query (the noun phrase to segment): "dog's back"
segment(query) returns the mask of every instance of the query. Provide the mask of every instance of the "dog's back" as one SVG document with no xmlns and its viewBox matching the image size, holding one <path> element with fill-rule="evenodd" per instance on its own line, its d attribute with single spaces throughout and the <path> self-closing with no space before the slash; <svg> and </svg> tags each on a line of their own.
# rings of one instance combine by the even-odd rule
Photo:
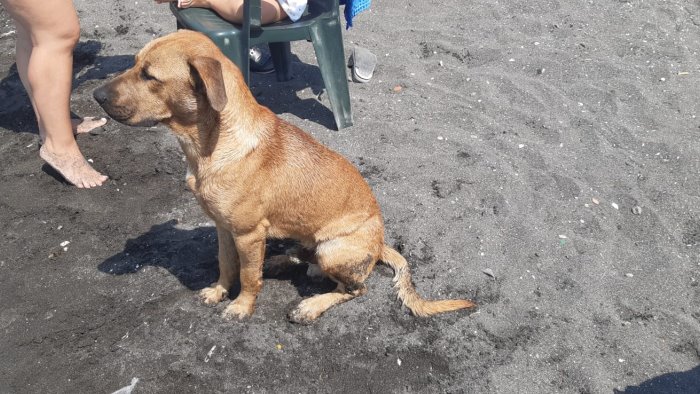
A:
<svg viewBox="0 0 700 394">
<path fill-rule="evenodd" d="M 290 236 L 305 241 L 317 242 L 333 235 L 328 232 L 328 223 L 337 223 L 351 217 L 353 222 L 362 221 L 376 216 L 381 220 L 381 213 L 379 207 L 369 186 L 357 169 L 344 157 L 321 144 L 299 128 L 275 116 L 273 120 L 277 123 L 270 135 L 262 141 L 253 154 L 259 166 L 258 170 L 251 174 L 249 182 L 257 184 L 255 195 L 260 195 L 260 201 L 271 225 L 272 236 Z M 264 183 L 255 180 L 265 179 Z M 348 230 L 338 229 L 341 233 Z M 353 223 L 349 227 L 357 227 Z"/>
</svg>

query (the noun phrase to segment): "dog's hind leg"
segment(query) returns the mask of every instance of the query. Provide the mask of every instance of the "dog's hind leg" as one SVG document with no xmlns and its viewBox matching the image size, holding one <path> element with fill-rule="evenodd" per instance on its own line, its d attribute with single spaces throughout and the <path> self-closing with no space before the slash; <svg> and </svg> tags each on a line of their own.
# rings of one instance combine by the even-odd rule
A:
<svg viewBox="0 0 700 394">
<path fill-rule="evenodd" d="M 318 266 L 323 273 L 339 285 L 333 292 L 317 295 L 304 300 L 289 314 L 289 320 L 298 323 L 309 323 L 317 318 L 331 307 L 350 300 L 366 293 L 365 281 L 377 261 L 379 252 L 377 247 L 373 247 L 377 242 L 369 242 L 364 234 L 360 233 L 329 240 L 318 245 L 317 252 Z"/>
<path fill-rule="evenodd" d="M 265 249 L 265 241 L 266 231 L 263 226 L 260 226 L 249 233 L 237 236 L 234 240 L 239 257 L 240 265 L 240 276 L 241 290 L 236 299 L 229 304 L 223 313 L 223 317 L 243 319 L 251 316 L 255 308 L 255 302 L 258 294 L 262 288 L 263 282 L 262 274 Z"/>
<path fill-rule="evenodd" d="M 205 289 L 201 290 L 200 294 L 205 304 L 212 305 L 219 303 L 227 296 L 232 285 L 238 280 L 239 274 L 239 259 L 233 239 L 232 234 L 221 226 L 217 225 L 219 272 L 219 276 L 218 281 Z"/>
<path fill-rule="evenodd" d="M 343 284 L 339 283 L 337 287 L 333 292 L 313 296 L 302 301 L 294 310 L 289 313 L 289 319 L 293 322 L 301 324 L 307 324 L 318 318 L 320 315 L 333 306 L 350 300 L 366 293 L 366 288 L 364 284 L 359 288 L 349 291 Z"/>
</svg>

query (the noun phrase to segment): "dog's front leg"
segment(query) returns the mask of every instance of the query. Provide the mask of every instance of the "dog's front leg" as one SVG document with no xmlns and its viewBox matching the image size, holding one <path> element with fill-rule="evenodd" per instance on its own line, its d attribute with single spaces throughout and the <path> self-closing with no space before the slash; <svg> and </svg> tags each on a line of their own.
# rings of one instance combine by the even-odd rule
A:
<svg viewBox="0 0 700 394">
<path fill-rule="evenodd" d="M 241 289 L 238 296 L 226 309 L 223 314 L 224 317 L 242 319 L 251 316 L 254 310 L 257 296 L 262 287 L 262 273 L 265 249 L 265 239 L 266 235 L 264 227 L 260 226 L 253 231 L 243 235 L 235 236 L 234 241 L 238 252 L 240 263 L 240 275 Z"/>
<path fill-rule="evenodd" d="M 240 267 L 238 255 L 231 232 L 226 229 L 221 225 L 217 224 L 218 249 L 219 275 L 218 281 L 200 292 L 200 295 L 203 299 L 205 304 L 214 305 L 222 301 L 228 294 L 229 290 L 238 279 Z"/>
<path fill-rule="evenodd" d="M 197 193 L 196 183 L 196 179 L 194 175 L 190 172 L 189 166 L 188 166 L 185 179 L 186 183 L 188 187 L 193 193 Z"/>
</svg>

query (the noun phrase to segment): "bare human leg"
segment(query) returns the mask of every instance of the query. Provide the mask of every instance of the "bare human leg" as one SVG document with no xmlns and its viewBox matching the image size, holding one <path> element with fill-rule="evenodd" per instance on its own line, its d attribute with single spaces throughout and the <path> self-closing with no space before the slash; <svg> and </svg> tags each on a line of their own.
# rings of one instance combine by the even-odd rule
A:
<svg viewBox="0 0 700 394">
<path fill-rule="evenodd" d="M 71 0 L 57 0 L 49 2 L 38 0 L 0 0 L 13 18 L 17 26 L 17 63 L 20 76 L 31 99 L 44 143 L 40 150 L 40 156 L 66 178 L 71 183 L 80 188 L 87 188 L 101 185 L 108 178 L 92 168 L 82 155 L 74 138 L 69 107 L 72 76 L 72 51 L 79 37 L 79 25 L 76 13 Z"/>
<path fill-rule="evenodd" d="M 30 99 L 32 106 L 37 117 L 37 122 L 40 122 L 39 116 L 28 79 L 27 73 L 29 61 L 31 56 L 32 48 L 31 39 L 29 34 L 22 24 L 16 22 L 16 28 L 17 32 L 16 39 L 16 61 L 18 73 L 21 81 Z M 71 127 L 74 134 L 87 133 L 98 127 L 100 127 L 107 123 L 107 119 L 102 117 L 98 118 L 92 117 L 87 117 L 79 119 L 71 119 Z M 42 130 L 40 130 L 40 135 L 42 142 L 46 139 Z"/>
<path fill-rule="evenodd" d="M 242 23 L 243 17 L 243 0 L 180 0 L 180 8 L 186 8 L 195 7 L 212 9 L 225 19 L 238 24 Z M 288 17 L 276 0 L 261 0 L 261 24 L 267 24 L 276 22 Z M 178 0 L 154 0 L 158 3 L 167 3 Z"/>
</svg>

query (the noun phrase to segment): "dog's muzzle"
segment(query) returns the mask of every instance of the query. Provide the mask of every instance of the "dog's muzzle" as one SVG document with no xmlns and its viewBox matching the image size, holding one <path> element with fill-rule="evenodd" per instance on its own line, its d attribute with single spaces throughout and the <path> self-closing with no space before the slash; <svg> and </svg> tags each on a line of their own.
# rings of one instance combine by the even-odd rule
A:
<svg viewBox="0 0 700 394">
<path fill-rule="evenodd" d="M 102 106 L 108 101 L 109 97 L 109 93 L 107 85 L 104 85 L 94 90 L 93 95 L 94 99 Z"/>
<path fill-rule="evenodd" d="M 118 122 L 133 126 L 151 126 L 157 123 L 157 121 L 151 121 L 135 122 L 131 121 L 133 114 L 128 108 L 114 105 L 113 94 L 108 83 L 96 89 L 93 93 L 93 97 L 109 116 Z"/>
</svg>

